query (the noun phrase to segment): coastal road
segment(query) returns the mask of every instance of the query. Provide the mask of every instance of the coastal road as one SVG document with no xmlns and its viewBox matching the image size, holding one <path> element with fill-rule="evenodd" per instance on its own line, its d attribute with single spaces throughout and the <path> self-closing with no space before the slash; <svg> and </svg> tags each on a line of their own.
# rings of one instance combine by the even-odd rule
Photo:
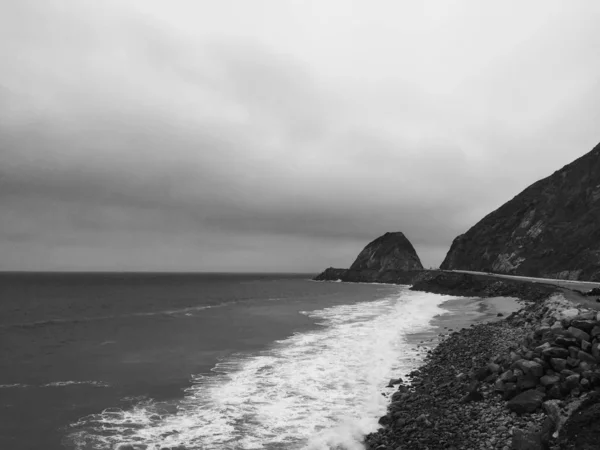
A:
<svg viewBox="0 0 600 450">
<path fill-rule="evenodd" d="M 595 310 L 600 310 L 600 304 L 597 300 L 597 297 L 585 297 L 574 290 L 585 292 L 595 288 L 600 288 L 600 282 L 591 282 L 556 279 L 529 277 L 482 272 L 461 270 L 444 270 L 444 272 L 451 272 L 478 275 L 522 281 L 534 283 L 549 284 L 563 288 L 563 293 L 569 300 Z"/>
<path fill-rule="evenodd" d="M 550 284 L 573 290 L 574 289 L 579 290 L 584 292 L 600 286 L 600 282 L 575 281 L 571 280 L 554 279 L 531 277 L 527 277 L 510 275 L 462 270 L 444 270 L 447 272 L 464 273 L 469 274 L 489 276 L 492 277 L 510 279 L 520 281 L 526 281 L 534 283 Z"/>
</svg>

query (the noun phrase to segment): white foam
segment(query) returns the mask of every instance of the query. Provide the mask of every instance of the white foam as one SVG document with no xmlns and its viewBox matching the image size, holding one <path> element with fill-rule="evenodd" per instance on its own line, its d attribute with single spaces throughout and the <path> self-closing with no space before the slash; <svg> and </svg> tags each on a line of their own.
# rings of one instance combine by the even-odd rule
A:
<svg viewBox="0 0 600 450">
<path fill-rule="evenodd" d="M 428 330 L 431 318 L 445 311 L 439 307 L 446 297 L 400 289 L 397 297 L 349 305 L 342 305 L 304 313 L 320 321 L 323 327 L 314 331 L 299 333 L 276 343 L 272 348 L 257 355 L 238 355 L 217 365 L 212 376 L 198 376 L 182 400 L 170 405 L 144 402 L 128 410 L 110 410 L 84 418 L 74 425 L 70 439 L 75 448 L 111 449 L 123 442 L 163 446 L 184 445 L 188 448 L 217 449 L 296 449 L 317 450 L 336 449 L 355 450 L 364 448 L 361 443 L 364 434 L 377 429 L 377 418 L 385 413 L 387 400 L 380 392 L 390 378 L 405 374 L 417 366 L 421 358 L 405 341 L 406 334 Z M 164 412 L 174 407 L 178 408 L 175 414 Z"/>
</svg>

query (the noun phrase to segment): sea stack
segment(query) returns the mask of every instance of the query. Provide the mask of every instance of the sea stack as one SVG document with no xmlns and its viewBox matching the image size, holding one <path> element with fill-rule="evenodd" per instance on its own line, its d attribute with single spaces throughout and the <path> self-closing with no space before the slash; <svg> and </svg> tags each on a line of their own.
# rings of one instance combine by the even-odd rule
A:
<svg viewBox="0 0 600 450">
<path fill-rule="evenodd" d="M 458 269 L 550 278 L 600 281 L 600 143 L 593 150 L 546 178 L 536 182 L 505 204 L 485 217 L 465 233 L 455 239 L 440 269 Z"/>
<path fill-rule="evenodd" d="M 415 276 L 423 270 L 421 262 L 413 246 L 402 232 L 388 232 L 368 244 L 360 253 L 349 269 L 328 268 L 314 279 L 321 281 L 329 280 L 355 282 L 374 282 L 404 284 L 412 284 Z"/>
<path fill-rule="evenodd" d="M 404 271 L 413 270 L 422 270 L 423 266 L 414 248 L 410 242 L 402 232 L 388 232 L 368 244 L 360 253 L 350 268 L 350 270 L 375 270 L 379 271 L 394 270 L 400 270 Z"/>
</svg>

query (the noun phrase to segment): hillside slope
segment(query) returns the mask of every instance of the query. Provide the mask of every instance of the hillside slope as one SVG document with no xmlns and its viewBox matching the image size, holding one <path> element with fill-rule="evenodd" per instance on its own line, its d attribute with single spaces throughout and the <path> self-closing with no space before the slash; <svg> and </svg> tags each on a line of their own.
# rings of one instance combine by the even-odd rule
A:
<svg viewBox="0 0 600 450">
<path fill-rule="evenodd" d="M 499 208 L 485 217 L 465 233 L 455 239 L 440 269 L 459 269 L 565 279 L 600 280 L 600 143 L 593 150 L 546 178 L 535 183 Z"/>
</svg>

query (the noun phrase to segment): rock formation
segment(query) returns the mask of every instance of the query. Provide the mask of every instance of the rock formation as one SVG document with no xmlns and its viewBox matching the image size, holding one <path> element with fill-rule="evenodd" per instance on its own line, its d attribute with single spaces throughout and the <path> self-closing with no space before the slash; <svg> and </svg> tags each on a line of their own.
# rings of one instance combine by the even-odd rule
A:
<svg viewBox="0 0 600 450">
<path fill-rule="evenodd" d="M 375 270 L 379 271 L 394 270 L 422 270 L 423 267 L 417 254 L 414 248 L 410 242 L 402 232 L 388 232 L 368 244 L 360 253 L 350 268 L 350 270 Z"/>
<path fill-rule="evenodd" d="M 321 281 L 326 280 L 337 280 L 355 282 L 376 282 L 402 284 L 412 284 L 413 280 L 420 274 L 423 268 L 415 249 L 402 232 L 385 233 L 367 245 L 360 253 L 349 269 L 328 268 L 314 279 Z"/>
<path fill-rule="evenodd" d="M 590 152 L 546 178 L 535 183 L 495 211 L 489 214 L 465 233 L 455 239 L 442 265 L 441 269 L 459 269 L 541 277 L 580 280 L 600 280 L 600 143 Z"/>
</svg>

